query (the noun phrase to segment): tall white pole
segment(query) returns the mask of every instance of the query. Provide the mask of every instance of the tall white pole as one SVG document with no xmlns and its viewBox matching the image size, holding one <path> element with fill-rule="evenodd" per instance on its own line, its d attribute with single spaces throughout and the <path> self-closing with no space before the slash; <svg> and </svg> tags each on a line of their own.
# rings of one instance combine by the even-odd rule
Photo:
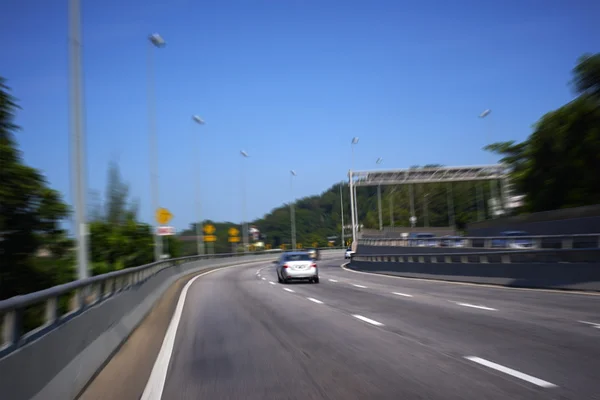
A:
<svg viewBox="0 0 600 400">
<path fill-rule="evenodd" d="M 200 172 L 201 165 L 200 158 L 200 140 L 196 134 L 194 143 L 196 158 L 196 179 L 195 177 L 196 185 L 195 184 L 196 192 L 196 204 L 198 215 L 198 221 L 196 224 L 196 230 L 197 252 L 198 255 L 205 255 L 205 248 L 203 238 L 203 228 L 201 208 Z M 198 115 L 192 116 L 192 121 L 196 124 L 202 125 L 205 123 Z"/>
<path fill-rule="evenodd" d="M 249 242 L 247 222 L 246 221 L 246 191 L 245 170 L 245 166 L 244 159 L 248 157 L 248 155 L 245 151 L 241 151 L 242 159 L 241 173 L 242 187 L 242 230 L 243 230 L 242 235 L 243 239 L 244 253 L 248 251 Z"/>
<path fill-rule="evenodd" d="M 81 60 L 81 12 L 79 0 L 70 0 L 69 6 L 70 56 L 70 70 L 71 130 L 72 145 L 71 150 L 72 162 L 71 166 L 72 174 L 73 195 L 75 207 L 75 232 L 77 244 L 78 278 L 83 279 L 88 278 L 88 249 L 86 212 L 85 208 L 86 202 L 85 195 L 86 190 L 85 151 L 85 135 L 83 125 L 82 69 Z"/>
<path fill-rule="evenodd" d="M 352 234 L 352 243 L 353 249 L 355 248 L 356 244 L 356 225 L 354 209 L 354 197 L 353 192 L 354 188 L 353 181 L 353 172 L 351 169 L 349 172 L 349 189 L 351 212 Z"/>
<path fill-rule="evenodd" d="M 343 197 L 343 193 L 342 189 L 343 185 L 343 181 L 340 185 L 340 200 L 341 220 L 341 246 L 345 246 L 344 223 L 344 214 Z"/>
<path fill-rule="evenodd" d="M 295 175 L 296 177 L 296 172 L 292 170 L 291 172 L 290 170 L 290 188 L 291 192 L 292 200 L 290 203 L 290 207 L 291 229 L 291 235 L 292 249 L 295 250 L 296 248 L 296 234 L 295 211 L 294 206 L 295 198 L 294 200 L 293 182 Z"/>
<path fill-rule="evenodd" d="M 154 47 L 160 47 L 164 45 L 164 40 L 157 34 L 149 36 L 148 59 L 148 107 L 150 154 L 150 170 L 152 209 L 153 218 L 159 207 L 158 165 L 157 144 L 155 103 L 154 60 Z M 162 253 L 162 238 L 157 233 L 157 229 L 158 223 L 155 221 L 154 244 L 155 261 L 160 260 Z"/>
</svg>

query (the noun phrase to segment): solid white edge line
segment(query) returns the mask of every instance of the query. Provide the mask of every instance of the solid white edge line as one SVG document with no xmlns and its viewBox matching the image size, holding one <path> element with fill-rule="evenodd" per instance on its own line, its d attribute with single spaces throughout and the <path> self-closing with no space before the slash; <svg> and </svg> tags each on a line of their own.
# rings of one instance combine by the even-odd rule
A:
<svg viewBox="0 0 600 400">
<path fill-rule="evenodd" d="M 368 318 L 360 315 L 351 315 L 354 317 L 358 319 L 373 325 L 378 326 L 383 326 L 383 324 L 379 322 Z"/>
<path fill-rule="evenodd" d="M 579 320 L 581 321 L 577 321 L 584 324 L 592 325 L 592 327 L 597 328 L 599 328 L 600 330 L 600 323 L 597 323 L 585 321 Z"/>
<path fill-rule="evenodd" d="M 323 304 L 323 302 L 314 298 L 308 297 L 307 298 L 307 299 L 318 304 Z"/>
<path fill-rule="evenodd" d="M 394 294 L 400 296 L 409 297 L 413 297 L 413 295 L 403 293 L 395 292 L 391 292 Z"/>
<path fill-rule="evenodd" d="M 390 274 L 376 273 L 353 270 L 347 267 L 350 262 L 346 262 L 340 265 L 340 267 L 343 271 L 380 277 L 397 279 L 418 281 L 432 283 L 458 285 L 483 288 L 489 288 L 506 290 L 527 291 L 562 294 L 569 295 L 600 296 L 600 293 L 596 292 L 587 292 L 575 290 L 568 290 L 570 291 L 552 289 L 536 288 L 525 288 L 479 283 L 474 283 L 454 281 L 431 278 L 426 279 L 422 278 L 388 275 Z"/>
<path fill-rule="evenodd" d="M 365 286 L 356 284 L 353 284 L 351 285 L 359 288 L 368 288 Z"/>
<path fill-rule="evenodd" d="M 331 282 L 338 282 L 338 280 L 332 279 L 327 279 Z"/>
<path fill-rule="evenodd" d="M 284 288 L 282 289 L 288 292 L 294 293 L 294 290 L 288 288 Z"/>
<path fill-rule="evenodd" d="M 465 356 L 464 358 L 479 364 L 515 377 L 526 381 L 541 387 L 548 388 L 554 388 L 558 386 L 551 383 L 529 375 L 520 372 L 515 370 L 478 357 L 470 356 Z"/>
<path fill-rule="evenodd" d="M 496 311 L 498 310 L 490 307 L 475 305 L 467 303 L 457 302 L 455 302 L 456 304 L 461 306 L 479 309 L 491 311 Z"/>
<path fill-rule="evenodd" d="M 235 265 L 214 269 L 195 276 L 189 280 L 181 291 L 176 308 L 174 312 L 168 327 L 159 352 L 148 380 L 140 400 L 160 400 L 163 392 L 169 366 L 175 342 L 176 335 L 181 318 L 188 291 L 192 284 L 199 278 L 216 271 L 220 271 L 245 264 L 243 263 Z"/>
<path fill-rule="evenodd" d="M 270 284 L 275 285 L 275 282 L 271 281 L 269 281 Z"/>
</svg>

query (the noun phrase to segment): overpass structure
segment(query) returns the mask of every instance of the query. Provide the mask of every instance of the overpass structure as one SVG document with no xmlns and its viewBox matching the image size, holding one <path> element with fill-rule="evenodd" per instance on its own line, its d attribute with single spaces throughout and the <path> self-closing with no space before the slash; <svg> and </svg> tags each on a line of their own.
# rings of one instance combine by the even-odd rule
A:
<svg viewBox="0 0 600 400">
<path fill-rule="evenodd" d="M 358 206 L 356 192 L 356 187 L 377 186 L 378 190 L 378 206 L 380 231 L 383 227 L 381 199 L 381 186 L 408 185 L 410 193 L 411 223 L 416 222 L 413 187 L 414 184 L 447 183 L 447 196 L 449 215 L 449 226 L 454 228 L 454 218 L 452 188 L 452 183 L 459 182 L 477 182 L 488 181 L 490 185 L 491 198 L 498 203 L 500 212 L 505 209 L 508 204 L 510 185 L 508 179 L 508 167 L 502 164 L 493 164 L 491 165 L 447 167 L 416 168 L 381 170 L 355 171 L 350 170 L 348 174 L 351 205 L 352 233 L 353 242 L 356 242 L 359 223 L 358 216 Z M 477 204 L 480 210 L 483 194 L 483 188 L 478 185 L 479 193 Z"/>
</svg>

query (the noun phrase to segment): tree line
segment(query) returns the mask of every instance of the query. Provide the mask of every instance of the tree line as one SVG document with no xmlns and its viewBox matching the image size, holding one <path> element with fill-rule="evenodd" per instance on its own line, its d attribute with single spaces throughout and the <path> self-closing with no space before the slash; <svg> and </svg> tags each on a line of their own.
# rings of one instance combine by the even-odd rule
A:
<svg viewBox="0 0 600 400">
<path fill-rule="evenodd" d="M 502 156 L 502 162 L 509 167 L 511 180 L 516 192 L 525 195 L 524 207 L 518 212 L 532 212 L 600 203 L 600 181 L 597 176 L 600 166 L 600 54 L 582 56 L 573 71 L 573 86 L 577 95 L 573 101 L 543 116 L 537 123 L 532 134 L 523 142 L 492 143 L 485 148 Z M 74 240 L 62 224 L 71 214 L 71 210 L 59 193 L 51 188 L 40 171 L 25 165 L 15 137 L 20 128 L 14 124 L 15 115 L 19 108 L 4 79 L 0 77 L 0 299 L 38 290 L 75 279 Z M 108 181 L 104 199 L 97 192 L 89 205 L 91 271 L 95 274 L 141 265 L 153 261 L 153 243 L 152 226 L 139 220 L 137 202 L 129 198 L 129 188 L 122 178 L 117 163 L 110 163 Z M 381 187 L 383 226 L 408 226 L 411 214 L 410 193 L 412 189 L 414 213 L 417 217 L 417 226 L 447 226 L 453 223 L 461 230 L 469 223 L 491 215 L 489 183 L 460 182 L 451 185 L 453 207 L 448 201 L 448 185 L 439 183 Z M 339 245 L 342 227 L 342 206 L 346 225 L 350 225 L 349 191 L 346 183 L 338 183 L 319 195 L 302 198 L 295 203 L 297 242 L 309 246 L 327 246 L 329 236 Z M 260 240 L 274 248 L 291 243 L 291 226 L 289 204 L 284 204 L 249 224 L 257 227 L 264 234 Z M 359 221 L 366 228 L 379 228 L 377 187 L 358 187 L 357 194 Z M 196 254 L 195 227 L 192 223 L 190 228 L 176 237 L 164 237 L 171 256 Z M 216 253 L 230 252 L 232 248 L 227 232 L 230 227 L 242 228 L 238 223 L 203 221 L 215 225 L 217 240 L 212 247 Z"/>
</svg>

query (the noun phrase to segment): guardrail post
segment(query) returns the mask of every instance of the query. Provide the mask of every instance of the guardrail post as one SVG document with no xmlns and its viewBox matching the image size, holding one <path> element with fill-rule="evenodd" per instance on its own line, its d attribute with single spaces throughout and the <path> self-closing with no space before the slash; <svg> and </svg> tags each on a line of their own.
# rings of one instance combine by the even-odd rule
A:
<svg viewBox="0 0 600 400">
<path fill-rule="evenodd" d="M 21 334 L 22 310 L 20 309 L 15 309 L 5 313 L 3 320 L 3 345 L 8 346 L 16 344 L 20 338 Z"/>
<path fill-rule="evenodd" d="M 508 254 L 504 254 L 502 255 L 501 256 L 501 263 L 510 263 L 511 261 L 510 255 Z"/>
<path fill-rule="evenodd" d="M 418 261 L 420 263 L 424 263 L 424 258 L 423 256 L 419 256 Z"/>
<path fill-rule="evenodd" d="M 464 240 L 465 246 L 465 247 L 469 248 L 472 247 L 472 240 L 470 239 L 466 239 Z"/>
<path fill-rule="evenodd" d="M 480 255 L 479 260 L 480 258 L 480 263 L 488 263 L 488 259 L 487 255 Z"/>
<path fill-rule="evenodd" d="M 468 263 L 468 256 L 461 256 L 461 263 Z"/>
<path fill-rule="evenodd" d="M 57 320 L 58 314 L 57 301 L 57 297 L 52 297 L 46 300 L 45 309 L 45 322 L 47 325 L 51 325 Z"/>
<path fill-rule="evenodd" d="M 491 247 L 492 240 L 490 239 L 485 239 L 484 242 L 484 248 L 491 248 L 492 246 Z"/>
<path fill-rule="evenodd" d="M 565 238 L 561 240 L 562 244 L 561 248 L 562 247 L 564 249 L 572 249 L 573 245 L 573 239 L 571 238 Z"/>
<path fill-rule="evenodd" d="M 436 255 L 432 255 L 431 258 L 431 263 L 437 263 L 437 257 Z"/>
<path fill-rule="evenodd" d="M 450 263 L 452 262 L 451 257 L 452 256 L 444 256 L 444 262 L 446 263 Z"/>
</svg>

